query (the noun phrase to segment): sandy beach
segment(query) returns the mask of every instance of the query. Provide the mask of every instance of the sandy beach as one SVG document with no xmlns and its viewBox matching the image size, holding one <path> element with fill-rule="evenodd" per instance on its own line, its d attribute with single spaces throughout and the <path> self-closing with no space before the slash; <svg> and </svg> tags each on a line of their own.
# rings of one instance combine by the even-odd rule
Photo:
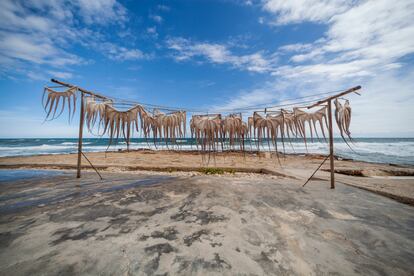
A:
<svg viewBox="0 0 414 276">
<path fill-rule="evenodd" d="M 75 179 L 76 155 L 56 155 L 4 158 L 0 159 L 0 168 L 6 173 L 23 172 L 31 177 L 3 180 L 0 187 L 0 270 L 7 275 L 71 275 L 75 274 L 126 275 L 323 275 L 329 274 L 346 275 L 413 275 L 414 210 L 412 206 L 413 190 L 412 168 L 350 161 L 337 161 L 337 181 L 335 190 L 329 189 L 328 174 L 326 166 L 303 188 L 302 184 L 323 159 L 319 156 L 287 156 L 278 164 L 277 159 L 266 154 L 255 155 L 234 153 L 224 156 L 217 154 L 207 170 L 200 155 L 195 153 L 138 151 L 107 153 L 89 153 L 88 157 L 100 171 L 105 180 L 100 180 L 94 171 L 85 168 L 81 179 Z M 55 169 L 38 175 L 29 175 L 41 169 Z"/>
<path fill-rule="evenodd" d="M 210 173 L 204 168 L 217 168 L 228 173 L 256 173 L 274 176 L 283 177 L 286 181 L 293 180 L 304 183 L 308 179 L 323 160 L 324 156 L 314 155 L 279 155 L 279 160 L 274 153 L 265 152 L 247 153 L 243 154 L 238 152 L 215 153 L 211 155 L 188 151 L 167 151 L 140 150 L 136 151 L 105 152 L 86 153 L 87 157 L 92 163 L 104 176 L 106 172 L 137 172 L 144 171 L 154 173 L 169 173 L 185 172 L 191 175 Z M 369 163 L 351 160 L 335 160 L 336 182 L 351 185 L 385 195 L 405 203 L 414 204 L 414 166 L 403 166 L 388 164 Z M 41 169 L 75 169 L 77 162 L 77 154 L 62 154 L 12 157 L 0 157 L 0 169 L 14 169 L 18 168 Z M 326 182 L 326 186 L 329 187 L 329 162 L 326 162 L 316 174 L 313 179 Z M 83 157 L 82 166 L 85 170 L 93 170 L 88 162 Z M 311 186 L 313 181 L 306 184 Z"/>
</svg>

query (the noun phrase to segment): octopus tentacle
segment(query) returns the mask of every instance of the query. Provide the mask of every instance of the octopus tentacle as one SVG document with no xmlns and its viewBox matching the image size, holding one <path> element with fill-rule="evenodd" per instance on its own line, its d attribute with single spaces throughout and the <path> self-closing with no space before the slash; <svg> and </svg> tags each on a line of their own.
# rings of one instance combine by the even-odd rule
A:
<svg viewBox="0 0 414 276">
<path fill-rule="evenodd" d="M 43 107 L 46 113 L 45 121 L 55 119 L 59 117 L 63 112 L 67 103 L 69 110 L 69 119 L 75 112 L 77 88 L 75 87 L 70 88 L 62 92 L 56 91 L 48 87 L 45 87 L 42 97 L 42 101 Z M 73 99 L 73 103 L 74 109 L 72 113 L 70 104 L 71 99 Z M 60 112 L 58 110 L 60 106 Z M 47 97 L 45 101 L 46 94 Z"/>
<path fill-rule="evenodd" d="M 337 98 L 334 102 L 335 106 L 335 118 L 338 128 L 339 128 L 341 137 L 350 149 L 353 150 L 351 146 L 349 144 L 344 135 L 344 132 L 350 139 L 350 133 L 349 128 L 351 117 L 350 118 L 351 113 L 351 109 L 349 105 L 349 101 L 347 104 L 346 109 L 344 107 Z"/>
</svg>

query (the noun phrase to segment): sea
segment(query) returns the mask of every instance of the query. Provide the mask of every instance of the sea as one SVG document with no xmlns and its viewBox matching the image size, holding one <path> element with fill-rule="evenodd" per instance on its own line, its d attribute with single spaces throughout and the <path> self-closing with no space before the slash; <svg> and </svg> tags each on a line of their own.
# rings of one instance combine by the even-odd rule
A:
<svg viewBox="0 0 414 276">
<path fill-rule="evenodd" d="M 335 138 L 334 143 L 335 155 L 343 158 L 369 162 L 405 165 L 414 165 L 414 138 L 356 138 L 348 145 L 340 138 Z M 65 154 L 77 152 L 78 139 L 74 138 L 19 138 L 17 139 L 0 139 L 0 157 L 13 156 L 41 155 L 48 154 Z M 131 138 L 130 149 L 141 149 L 164 150 L 168 149 L 179 150 L 196 150 L 196 144 L 194 139 L 188 138 L 179 138 L 174 145 L 163 141 L 159 141 L 147 140 L 143 138 Z M 285 153 L 308 154 L 327 154 L 329 147 L 327 143 L 322 140 L 307 141 L 306 147 L 302 139 L 293 139 L 289 142 L 285 141 Z M 89 152 L 116 151 L 126 149 L 126 143 L 122 141 L 115 142 L 108 148 L 109 139 L 105 138 L 85 138 L 83 141 L 83 152 Z M 245 142 L 247 151 L 256 151 L 258 148 L 257 140 L 252 139 Z M 273 146 L 264 140 L 259 146 L 260 151 L 265 151 L 274 150 Z M 282 141 L 278 140 L 278 151 L 283 152 Z"/>
</svg>

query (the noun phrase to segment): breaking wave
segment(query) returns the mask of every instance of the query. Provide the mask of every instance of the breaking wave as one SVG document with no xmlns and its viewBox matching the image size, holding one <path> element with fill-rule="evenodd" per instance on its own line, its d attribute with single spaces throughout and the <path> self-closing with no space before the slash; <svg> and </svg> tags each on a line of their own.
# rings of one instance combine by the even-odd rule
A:
<svg viewBox="0 0 414 276">
<path fill-rule="evenodd" d="M 414 138 L 356 138 L 354 143 L 351 143 L 352 151 L 340 138 L 334 138 L 335 154 L 341 157 L 370 162 L 405 164 L 409 164 L 414 165 Z M 60 139 L 56 138 L 50 139 L 29 139 L 0 139 L 0 156 L 17 156 L 47 154 L 52 154 L 73 153 L 77 152 L 77 139 Z M 196 148 L 194 139 L 186 138 L 180 138 L 175 145 L 165 143 L 161 141 L 157 141 L 156 147 L 151 139 L 136 138 L 131 140 L 130 149 L 144 149 L 163 150 L 167 149 L 182 150 L 195 150 Z M 302 140 L 294 139 L 290 143 L 285 140 L 284 149 L 286 153 L 290 153 L 303 154 L 307 153 L 316 154 L 327 154 L 328 150 L 328 144 L 322 141 L 308 141 L 306 147 Z M 105 151 L 108 146 L 108 139 L 86 138 L 83 143 L 83 150 L 86 152 L 94 152 Z M 126 143 L 123 141 L 114 141 L 109 150 L 126 149 Z M 246 150 L 257 150 L 257 140 L 253 139 L 246 141 Z M 276 150 L 271 144 L 269 148 L 268 141 L 263 141 L 260 146 L 260 150 Z M 278 140 L 278 151 L 283 151 L 282 141 Z"/>
</svg>

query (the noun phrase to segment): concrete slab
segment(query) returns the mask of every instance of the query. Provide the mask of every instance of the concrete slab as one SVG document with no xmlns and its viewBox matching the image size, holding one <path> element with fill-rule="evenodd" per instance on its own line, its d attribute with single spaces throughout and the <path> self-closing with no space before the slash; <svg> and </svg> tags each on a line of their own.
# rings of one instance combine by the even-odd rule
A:
<svg viewBox="0 0 414 276">
<path fill-rule="evenodd" d="M 88 173 L 80 180 L 74 178 L 72 173 L 46 177 L 42 175 L 18 180 L 3 181 L 0 186 L 0 270 L 3 275 L 55 275 L 92 274 L 112 275 L 116 274 L 145 275 L 165 274 L 228 275 L 241 274 L 264 275 L 414 275 L 414 208 L 366 191 L 338 183 L 336 190 L 330 190 L 326 181 L 313 181 L 304 188 L 299 187 L 303 181 L 259 175 L 210 176 L 165 176 L 116 173 L 107 174 L 104 181 L 99 181 L 94 173 Z"/>
</svg>

